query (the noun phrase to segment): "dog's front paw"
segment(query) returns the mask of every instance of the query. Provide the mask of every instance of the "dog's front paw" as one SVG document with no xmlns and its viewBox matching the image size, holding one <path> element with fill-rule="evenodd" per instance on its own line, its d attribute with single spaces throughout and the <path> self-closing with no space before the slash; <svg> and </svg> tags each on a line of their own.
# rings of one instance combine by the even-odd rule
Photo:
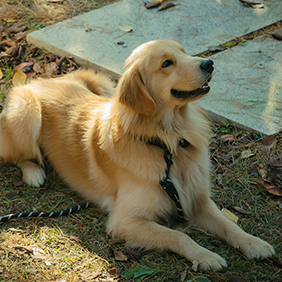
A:
<svg viewBox="0 0 282 282">
<path fill-rule="evenodd" d="M 206 251 L 198 255 L 197 259 L 193 260 L 192 263 L 192 270 L 197 271 L 199 268 L 203 270 L 219 271 L 223 269 L 223 267 L 227 267 L 227 264 L 225 260 L 217 254 L 207 250 Z"/>
<path fill-rule="evenodd" d="M 240 245 L 238 246 L 241 252 L 249 259 L 263 259 L 268 258 L 276 254 L 273 247 L 268 243 L 259 238 L 249 235 L 248 237 L 243 240 L 242 241 Z"/>
<path fill-rule="evenodd" d="M 23 181 L 29 185 L 35 187 L 39 187 L 43 184 L 46 177 L 44 170 L 36 164 L 31 164 L 33 165 L 26 166 L 23 168 L 22 169 L 23 177 Z"/>
</svg>

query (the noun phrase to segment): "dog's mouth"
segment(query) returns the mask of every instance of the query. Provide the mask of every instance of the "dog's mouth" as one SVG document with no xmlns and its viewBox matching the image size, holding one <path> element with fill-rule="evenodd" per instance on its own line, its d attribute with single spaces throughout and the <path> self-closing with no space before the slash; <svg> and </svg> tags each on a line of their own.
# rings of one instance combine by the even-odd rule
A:
<svg viewBox="0 0 282 282">
<path fill-rule="evenodd" d="M 195 90 L 191 91 L 185 91 L 173 89 L 171 89 L 171 93 L 174 97 L 179 98 L 187 98 L 189 97 L 194 98 L 198 96 L 202 96 L 208 94 L 209 90 L 210 92 L 210 88 L 207 81 L 201 87 Z"/>
</svg>

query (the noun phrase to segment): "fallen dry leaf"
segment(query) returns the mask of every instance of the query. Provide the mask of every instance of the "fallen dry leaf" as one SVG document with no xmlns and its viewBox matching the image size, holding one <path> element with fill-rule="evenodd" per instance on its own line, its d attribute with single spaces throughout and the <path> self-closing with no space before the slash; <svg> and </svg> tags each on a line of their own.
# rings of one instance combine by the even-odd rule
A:
<svg viewBox="0 0 282 282">
<path fill-rule="evenodd" d="M 180 276 L 180 280 L 181 282 L 185 281 L 185 279 L 187 275 L 187 270 L 186 270 L 182 272 Z"/>
<path fill-rule="evenodd" d="M 267 177 L 267 170 L 265 169 L 263 164 L 261 164 L 257 166 L 257 170 L 260 176 L 264 179 Z"/>
<path fill-rule="evenodd" d="M 28 246 L 15 245 L 11 245 L 10 248 L 12 248 L 16 250 L 18 254 L 19 253 L 20 255 L 27 254 L 32 254 L 33 252 L 33 251 L 32 247 Z"/>
<path fill-rule="evenodd" d="M 258 167 L 256 166 L 251 166 L 253 167 L 249 167 L 248 170 L 251 174 L 258 175 Z"/>
<path fill-rule="evenodd" d="M 126 255 L 121 252 L 114 250 L 116 249 L 110 248 L 110 250 L 114 257 L 116 261 L 120 261 L 123 262 L 128 261 L 128 259 Z"/>
<path fill-rule="evenodd" d="M 235 136 L 232 134 L 226 134 L 221 136 L 222 141 L 226 142 L 227 141 L 234 141 L 235 140 Z"/>
<path fill-rule="evenodd" d="M 33 66 L 33 70 L 35 73 L 39 73 L 40 74 L 44 73 L 44 69 L 37 63 L 36 62 Z"/>
<path fill-rule="evenodd" d="M 15 44 L 15 45 L 10 48 L 4 52 L 9 56 L 14 57 L 17 55 L 18 51 L 18 45 Z"/>
<path fill-rule="evenodd" d="M 211 200 L 215 203 L 220 206 L 224 206 L 223 205 L 222 201 L 213 197 L 211 197 Z"/>
<path fill-rule="evenodd" d="M 117 269 L 116 268 L 112 268 L 108 271 L 109 275 L 113 276 L 117 275 Z"/>
<path fill-rule="evenodd" d="M 240 218 L 225 208 L 222 208 L 221 211 L 225 217 L 234 222 L 237 223 L 239 219 Z"/>
<path fill-rule="evenodd" d="M 1 56 L 0 57 L 10 57 L 10 55 L 5 52 L 1 52 L 0 54 Z"/>
<path fill-rule="evenodd" d="M 212 52 L 218 51 L 222 51 L 226 49 L 226 48 L 220 45 L 211 45 L 213 46 L 208 46 L 208 50 Z"/>
<path fill-rule="evenodd" d="M 125 250 L 125 254 L 130 258 L 128 259 L 133 258 L 138 260 L 142 257 L 142 253 L 138 250 L 133 251 L 135 250 Z"/>
<path fill-rule="evenodd" d="M 15 34 L 14 38 L 18 41 L 24 39 L 26 36 L 26 32 L 20 32 L 16 34 Z"/>
<path fill-rule="evenodd" d="M 40 260 L 45 260 L 47 258 L 44 251 L 36 246 L 31 246 L 32 250 L 31 258 L 32 257 L 34 259 L 38 260 L 42 261 Z"/>
<path fill-rule="evenodd" d="M 247 151 L 243 151 L 241 154 L 241 159 L 245 159 L 251 157 L 255 155 L 251 150 L 245 150 Z"/>
<path fill-rule="evenodd" d="M 23 212 L 23 211 L 14 200 L 12 203 L 13 210 L 18 213 L 19 212 Z"/>
<path fill-rule="evenodd" d="M 69 238 L 71 241 L 80 242 L 81 242 L 81 239 L 79 237 L 75 236 L 71 236 L 73 235 L 69 236 Z"/>
<path fill-rule="evenodd" d="M 18 69 L 15 73 L 13 77 L 12 82 L 14 86 L 20 86 L 25 85 L 27 78 L 26 74 Z"/>
<path fill-rule="evenodd" d="M 268 135 L 264 137 L 263 138 L 261 142 L 262 145 L 265 146 L 270 147 L 272 148 L 276 146 L 277 140 L 277 135 Z"/>
<path fill-rule="evenodd" d="M 24 182 L 19 180 L 15 180 L 11 182 L 15 187 L 21 186 L 24 185 Z"/>
<path fill-rule="evenodd" d="M 243 6 L 247 7 L 258 8 L 264 8 L 264 4 L 263 4 L 259 2 L 254 2 L 242 0 L 238 0 L 243 4 Z"/>
<path fill-rule="evenodd" d="M 263 179 L 258 179 L 254 181 L 258 183 L 261 185 L 265 188 L 266 188 L 267 192 L 269 192 L 271 194 L 278 196 L 282 196 L 282 191 L 281 187 L 276 186 L 275 183 L 267 181 Z"/>
<path fill-rule="evenodd" d="M 234 206 L 233 209 L 238 212 L 245 215 L 252 215 L 252 212 L 248 211 L 245 210 L 237 206 Z"/>
<path fill-rule="evenodd" d="M 274 38 L 278 40 L 282 40 L 282 29 L 279 29 L 275 30 L 272 34 L 273 38 Z"/>
<path fill-rule="evenodd" d="M 160 6 L 157 10 L 158 11 L 160 11 L 168 9 L 176 6 L 176 5 L 170 2 L 166 3 Z"/>
<path fill-rule="evenodd" d="M 57 75 L 59 70 L 59 68 L 56 62 L 52 62 L 46 65 L 46 73 L 49 75 Z"/>
<path fill-rule="evenodd" d="M 118 28 L 122 31 L 127 33 L 132 31 L 134 29 L 132 27 L 128 25 L 121 22 L 120 24 L 119 22 Z"/>
<path fill-rule="evenodd" d="M 148 9 L 150 9 L 155 8 L 160 6 L 162 2 L 161 1 L 158 1 L 154 2 L 149 2 L 145 3 L 145 7 Z"/>
<path fill-rule="evenodd" d="M 24 31 L 26 29 L 26 25 L 19 23 L 13 23 L 8 29 L 9 32 L 12 33 L 18 33 Z"/>
<path fill-rule="evenodd" d="M 10 248 L 14 248 L 17 252 L 18 254 L 22 255 L 26 254 L 30 255 L 31 258 L 39 260 L 43 260 L 46 259 L 45 252 L 41 249 L 35 246 L 27 246 L 15 245 L 11 245 Z"/>
<path fill-rule="evenodd" d="M 7 46 L 11 47 L 15 45 L 16 43 L 10 39 L 7 39 L 3 41 L 3 43 L 6 47 Z"/>
<path fill-rule="evenodd" d="M 96 272 L 92 272 L 89 271 L 79 274 L 79 278 L 83 280 L 84 281 L 92 281 L 102 275 L 102 272 L 100 271 Z"/>
<path fill-rule="evenodd" d="M 0 67 L 0 79 L 4 78 L 3 77 L 3 73 Z"/>
<path fill-rule="evenodd" d="M 48 0 L 48 3 L 51 4 L 63 4 L 64 0 Z"/>
<path fill-rule="evenodd" d="M 275 167 L 281 167 L 282 165 L 282 154 L 281 154 L 279 155 L 278 155 L 271 157 L 267 163 L 267 165 Z"/>
<path fill-rule="evenodd" d="M 32 68 L 34 64 L 34 62 L 24 62 L 14 67 L 15 70 L 19 70 L 25 73 L 30 71 Z"/>
</svg>

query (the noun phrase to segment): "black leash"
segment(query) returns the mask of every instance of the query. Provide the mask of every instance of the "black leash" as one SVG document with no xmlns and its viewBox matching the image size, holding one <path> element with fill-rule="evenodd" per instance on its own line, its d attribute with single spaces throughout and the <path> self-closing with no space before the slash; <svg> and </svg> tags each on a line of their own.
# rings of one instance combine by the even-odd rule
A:
<svg viewBox="0 0 282 282">
<path fill-rule="evenodd" d="M 33 212 L 17 213 L 8 215 L 1 217 L 0 218 L 0 222 L 3 222 L 8 221 L 12 219 L 26 218 L 31 217 L 48 217 L 52 218 L 56 217 L 69 215 L 69 214 L 78 212 L 79 210 L 88 208 L 90 204 L 88 203 L 84 203 L 86 204 L 79 205 L 75 207 L 69 208 L 69 209 L 57 212 Z"/>
<path fill-rule="evenodd" d="M 179 196 L 169 176 L 170 168 L 173 163 L 172 158 L 172 154 L 167 147 L 164 142 L 157 138 L 151 138 L 147 143 L 147 144 L 156 146 L 160 147 L 165 150 L 164 154 L 164 158 L 167 164 L 166 171 L 166 175 L 165 179 L 160 181 L 160 184 L 169 197 L 175 202 L 178 214 L 179 219 L 182 220 L 184 219 L 182 207 L 179 198 Z M 26 218 L 33 217 L 48 217 L 52 218 L 57 217 L 69 215 L 69 214 L 78 212 L 79 210 L 88 208 L 90 204 L 86 202 L 85 204 L 79 205 L 75 207 L 69 208 L 69 209 L 57 212 L 33 212 L 17 213 L 4 216 L 0 218 L 0 223 L 8 221 L 12 219 Z M 181 138 L 178 145 L 183 148 L 189 147 L 190 143 L 183 138 Z"/>
<path fill-rule="evenodd" d="M 169 197 L 175 202 L 178 214 L 179 219 L 183 222 L 184 218 L 182 207 L 180 202 L 178 193 L 173 184 L 169 176 L 170 168 L 173 163 L 172 158 L 172 154 L 169 150 L 164 142 L 157 138 L 151 138 L 147 143 L 147 144 L 156 146 L 160 147 L 165 150 L 164 154 L 164 158 L 165 160 L 167 165 L 166 170 L 166 175 L 165 179 L 160 181 L 160 184 Z M 187 148 L 190 144 L 188 141 L 183 138 L 181 138 L 178 145 L 183 148 Z"/>
</svg>

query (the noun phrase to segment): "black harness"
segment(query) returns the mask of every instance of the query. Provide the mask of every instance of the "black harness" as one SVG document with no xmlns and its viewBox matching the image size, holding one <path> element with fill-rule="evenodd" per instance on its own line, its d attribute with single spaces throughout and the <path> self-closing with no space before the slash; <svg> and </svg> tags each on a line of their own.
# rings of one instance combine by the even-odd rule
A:
<svg viewBox="0 0 282 282">
<path fill-rule="evenodd" d="M 147 143 L 148 145 L 152 145 L 157 146 L 165 150 L 164 154 L 164 158 L 166 162 L 167 165 L 166 170 L 166 176 L 164 180 L 160 180 L 160 184 L 169 197 L 175 202 L 178 214 L 178 216 L 181 221 L 184 220 L 184 217 L 182 208 L 177 191 L 174 186 L 169 176 L 170 168 L 173 163 L 172 158 L 172 154 L 164 142 L 157 138 L 151 138 Z M 182 137 L 179 141 L 178 145 L 183 148 L 187 148 L 190 144 L 188 141 L 183 138 Z"/>
</svg>

